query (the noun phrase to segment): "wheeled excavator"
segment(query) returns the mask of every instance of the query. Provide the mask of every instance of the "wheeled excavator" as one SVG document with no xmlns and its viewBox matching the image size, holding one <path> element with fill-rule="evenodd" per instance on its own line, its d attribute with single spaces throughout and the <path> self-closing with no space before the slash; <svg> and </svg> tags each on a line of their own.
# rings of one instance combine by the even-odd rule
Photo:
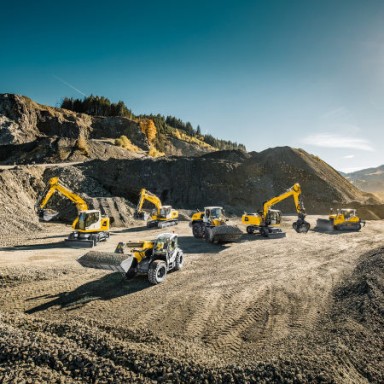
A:
<svg viewBox="0 0 384 384">
<path fill-rule="evenodd" d="M 58 177 L 52 177 L 48 182 L 46 187 L 39 197 L 35 205 L 35 209 L 39 216 L 44 221 L 50 221 L 59 214 L 56 212 L 45 208 L 51 197 L 56 192 L 67 198 L 75 204 L 78 211 L 78 215 L 75 219 L 72 224 L 73 231 L 65 241 L 72 246 L 92 247 L 100 241 L 105 241 L 109 236 L 110 219 L 106 216 L 102 215 L 99 210 L 89 210 L 86 202 L 78 195 L 62 184 Z"/>
<path fill-rule="evenodd" d="M 317 219 L 316 229 L 320 230 L 329 231 L 337 230 L 342 231 L 346 230 L 351 231 L 358 231 L 365 225 L 365 221 L 360 218 L 357 214 L 356 209 L 346 208 L 341 209 L 337 209 L 336 214 L 331 207 L 331 210 L 328 219 Z"/>
<path fill-rule="evenodd" d="M 148 279 L 151 284 L 158 284 L 164 281 L 168 272 L 173 270 L 178 271 L 182 269 L 184 260 L 184 256 L 183 251 L 179 248 L 177 235 L 172 233 L 164 233 L 157 236 L 155 240 L 134 242 L 120 242 L 117 246 L 114 253 L 100 252 L 92 251 L 76 259 L 83 267 L 108 270 L 122 273 L 127 279 L 131 279 L 138 274 L 147 275 Z"/>
<path fill-rule="evenodd" d="M 225 217 L 223 207 L 217 206 L 204 207 L 204 211 L 199 211 L 199 210 L 192 215 L 191 222 L 192 232 L 195 238 L 203 238 L 212 243 L 223 243 L 237 241 L 242 235 L 241 230 L 235 225 L 228 224 L 228 219 Z"/>
<path fill-rule="evenodd" d="M 174 209 L 168 205 L 162 205 L 161 200 L 154 194 L 147 190 L 143 188 L 141 190 L 139 200 L 134 216 L 136 219 L 145 220 L 147 221 L 147 228 L 154 227 L 163 228 L 168 226 L 177 225 L 179 215 L 178 211 Z M 148 215 L 143 209 L 143 204 L 147 201 L 155 206 L 150 215 Z"/>
<path fill-rule="evenodd" d="M 299 183 L 295 183 L 294 185 L 282 194 L 264 202 L 261 210 L 256 213 L 244 213 L 242 217 L 242 223 L 246 225 L 247 233 L 252 234 L 255 232 L 259 232 L 264 237 L 281 237 L 286 234 L 279 228 L 282 216 L 281 211 L 272 209 L 274 205 L 292 196 L 294 200 L 295 206 L 298 216 L 298 220 L 292 224 L 297 233 L 306 233 L 310 228 L 310 224 L 305 219 L 306 214 L 302 197 L 302 191 Z"/>
</svg>

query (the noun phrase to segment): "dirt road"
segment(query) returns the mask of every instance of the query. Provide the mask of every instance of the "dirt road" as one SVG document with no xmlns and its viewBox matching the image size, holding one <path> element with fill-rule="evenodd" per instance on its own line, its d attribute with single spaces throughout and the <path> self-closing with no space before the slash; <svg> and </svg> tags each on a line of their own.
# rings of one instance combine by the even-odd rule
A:
<svg viewBox="0 0 384 384">
<path fill-rule="evenodd" d="M 0 256 L 1 315 L 0 344 L 7 345 L 7 354 L 2 350 L 0 354 L 0 371 L 8 381 L 25 375 L 42 380 L 88 380 L 138 382 L 230 382 L 378 382 L 383 378 L 382 343 L 376 323 L 370 327 L 363 325 L 349 314 L 341 319 L 344 308 L 343 300 L 335 300 L 335 293 L 352 278 L 363 254 L 384 245 L 384 221 L 370 221 L 359 233 L 320 233 L 312 230 L 306 234 L 298 234 L 292 230 L 289 219 L 283 223 L 288 237 L 280 239 L 264 239 L 259 236 L 245 234 L 239 242 L 223 246 L 210 244 L 193 238 L 187 222 L 169 228 L 179 234 L 180 245 L 186 255 L 185 266 L 181 272 L 170 273 L 164 284 L 152 287 L 144 276 L 126 282 L 119 274 L 83 269 L 75 260 L 86 251 L 65 248 L 62 242 L 71 228 L 61 225 L 47 224 L 48 231 L 15 246 L 1 249 Z M 138 228 L 128 228 L 114 232 L 109 241 L 98 246 L 98 250 L 112 251 L 118 241 L 152 238 L 163 231 Z M 369 363 L 366 355 L 365 342 L 370 342 Z M 313 227 L 316 217 L 308 217 Z M 11 360 L 14 370 L 7 369 Z M 10 353 L 14 360 L 7 358 Z"/>
</svg>

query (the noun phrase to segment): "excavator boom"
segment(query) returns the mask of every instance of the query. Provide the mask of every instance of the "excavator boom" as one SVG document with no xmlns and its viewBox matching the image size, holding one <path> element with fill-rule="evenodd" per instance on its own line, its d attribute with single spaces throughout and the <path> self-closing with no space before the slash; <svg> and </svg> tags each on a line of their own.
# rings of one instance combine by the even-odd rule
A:
<svg viewBox="0 0 384 384">
<path fill-rule="evenodd" d="M 140 193 L 139 201 L 135 211 L 134 218 L 142 220 L 147 220 L 147 227 L 153 227 L 157 226 L 161 228 L 168 226 L 178 224 L 178 211 L 174 210 L 171 206 L 163 206 L 160 199 L 154 194 L 147 190 L 143 188 Z M 155 206 L 155 211 L 149 216 L 143 209 L 143 204 L 147 201 Z"/>
<path fill-rule="evenodd" d="M 265 237 L 272 237 L 272 235 L 280 238 L 283 233 L 280 229 L 270 227 L 272 226 L 280 224 L 281 218 L 281 212 L 271 209 L 274 205 L 292 196 L 294 200 L 296 212 L 298 213 L 298 220 L 292 224 L 297 233 L 307 233 L 311 225 L 305 220 L 305 210 L 301 195 L 302 191 L 299 183 L 295 183 L 293 186 L 283 193 L 263 203 L 262 210 L 258 213 L 249 214 L 245 213 L 242 217 L 242 222 L 247 225 L 247 232 L 250 234 L 257 230 Z"/>
<path fill-rule="evenodd" d="M 77 210 L 82 211 L 88 210 L 88 205 L 80 196 L 76 194 L 68 188 L 61 184 L 58 177 L 52 177 L 49 181 L 47 186 L 38 200 L 36 204 L 36 209 L 38 210 L 39 214 L 43 219 L 48 218 L 50 214 L 54 216 L 51 212 L 45 212 L 44 209 L 51 198 L 56 191 L 76 204 Z"/>
</svg>

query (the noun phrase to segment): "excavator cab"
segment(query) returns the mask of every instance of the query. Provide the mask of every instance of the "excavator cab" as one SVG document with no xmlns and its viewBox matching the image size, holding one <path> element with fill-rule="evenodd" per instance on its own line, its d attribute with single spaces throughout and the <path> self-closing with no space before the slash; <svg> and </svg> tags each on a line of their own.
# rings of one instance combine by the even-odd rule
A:
<svg viewBox="0 0 384 384">
<path fill-rule="evenodd" d="M 267 225 L 271 225 L 273 226 L 280 225 L 282 218 L 282 213 L 280 210 L 276 210 L 270 209 L 268 212 L 266 219 L 266 220 Z"/>
</svg>

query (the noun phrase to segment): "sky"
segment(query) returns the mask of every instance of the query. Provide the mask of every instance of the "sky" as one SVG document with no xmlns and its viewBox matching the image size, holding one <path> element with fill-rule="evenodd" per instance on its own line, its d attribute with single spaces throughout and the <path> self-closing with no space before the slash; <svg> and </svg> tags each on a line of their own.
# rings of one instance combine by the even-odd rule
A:
<svg viewBox="0 0 384 384">
<path fill-rule="evenodd" d="M 216 137 L 245 144 L 248 151 L 261 151 L 269 147 L 286 146 L 301 148 L 320 157 L 338 170 L 348 172 L 384 164 L 383 138 L 384 100 L 384 0 L 249 0 L 141 1 L 96 1 L 68 0 L 64 2 L 44 1 L 20 1 L 2 6 L 0 29 L 0 93 L 15 93 L 25 95 L 42 104 L 58 106 L 63 97 L 81 98 L 90 94 L 108 97 L 113 103 L 122 100 L 136 114 L 158 114 L 175 116 Z"/>
</svg>

